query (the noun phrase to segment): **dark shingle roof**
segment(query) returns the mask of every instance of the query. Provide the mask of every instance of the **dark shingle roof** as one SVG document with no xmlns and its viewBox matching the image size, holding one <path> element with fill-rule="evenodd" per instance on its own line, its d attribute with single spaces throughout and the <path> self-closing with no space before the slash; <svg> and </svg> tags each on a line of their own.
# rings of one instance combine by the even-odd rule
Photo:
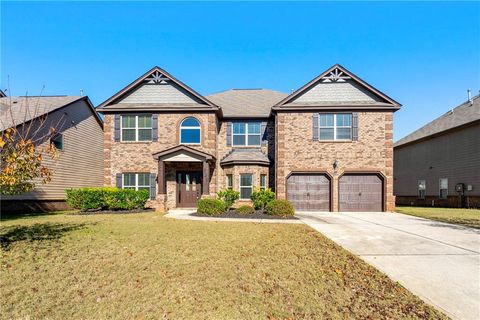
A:
<svg viewBox="0 0 480 320">
<path fill-rule="evenodd" d="M 277 91 L 266 89 L 233 89 L 206 96 L 206 98 L 222 108 L 224 117 L 240 118 L 241 117 L 267 117 L 270 115 L 271 107 L 287 96 L 287 94 Z"/>
<path fill-rule="evenodd" d="M 396 142 L 393 147 L 397 147 L 436 134 L 475 121 L 480 120 L 480 94 L 472 98 L 472 103 L 468 101 L 449 111 L 443 115 L 403 138 Z"/>
<path fill-rule="evenodd" d="M 31 120 L 35 118 L 51 112 L 66 105 L 70 104 L 86 97 L 78 96 L 31 96 L 29 97 L 4 97 L 0 98 L 0 131 L 10 128 Z"/>
<path fill-rule="evenodd" d="M 236 164 L 251 164 L 268 165 L 270 162 L 267 155 L 263 153 L 260 149 L 253 149 L 248 148 L 244 149 L 234 149 L 221 160 L 221 165 Z"/>
</svg>

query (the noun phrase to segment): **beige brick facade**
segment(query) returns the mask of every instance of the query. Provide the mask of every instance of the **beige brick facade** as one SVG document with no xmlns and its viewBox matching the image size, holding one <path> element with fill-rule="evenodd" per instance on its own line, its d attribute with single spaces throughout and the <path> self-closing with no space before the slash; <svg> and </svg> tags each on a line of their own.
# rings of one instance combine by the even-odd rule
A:
<svg viewBox="0 0 480 320">
<path fill-rule="evenodd" d="M 393 211 L 395 207 L 395 200 L 393 194 L 393 144 L 392 140 L 393 112 L 358 112 L 359 141 L 339 142 L 313 141 L 312 112 L 279 112 L 276 119 L 276 128 L 277 132 L 276 139 L 277 148 L 276 155 L 276 192 L 278 198 L 286 198 L 286 180 L 289 174 L 296 172 L 328 172 L 332 177 L 332 211 L 338 211 L 338 181 L 342 174 L 348 172 L 365 172 L 380 173 L 384 178 L 385 207 L 386 211 Z M 338 167 L 334 169 L 333 164 L 336 160 Z"/>
</svg>

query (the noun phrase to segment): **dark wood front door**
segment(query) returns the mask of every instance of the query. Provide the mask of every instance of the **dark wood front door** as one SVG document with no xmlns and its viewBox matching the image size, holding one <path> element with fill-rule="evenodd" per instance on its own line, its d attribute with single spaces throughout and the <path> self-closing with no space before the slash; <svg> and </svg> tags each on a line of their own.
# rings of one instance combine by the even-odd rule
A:
<svg viewBox="0 0 480 320">
<path fill-rule="evenodd" d="M 325 174 L 292 174 L 287 180 L 287 199 L 292 203 L 296 210 L 303 211 L 330 211 L 330 181 Z"/>
<path fill-rule="evenodd" d="M 202 192 L 202 172 L 192 171 L 186 172 L 177 172 L 177 207 L 195 207 L 198 200 L 201 196 Z"/>
<path fill-rule="evenodd" d="M 350 212 L 379 212 L 383 210 L 383 185 L 382 180 L 378 175 L 372 174 L 346 174 L 339 179 L 339 211 Z"/>
</svg>

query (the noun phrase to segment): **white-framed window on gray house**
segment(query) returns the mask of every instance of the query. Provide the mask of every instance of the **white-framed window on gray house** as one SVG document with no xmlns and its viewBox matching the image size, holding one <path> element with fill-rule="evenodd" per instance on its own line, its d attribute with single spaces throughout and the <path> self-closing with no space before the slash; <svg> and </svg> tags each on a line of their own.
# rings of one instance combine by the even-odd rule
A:
<svg viewBox="0 0 480 320">
<path fill-rule="evenodd" d="M 123 189 L 144 190 L 148 190 L 150 193 L 150 173 L 123 173 L 122 176 L 122 187 Z"/>
<path fill-rule="evenodd" d="M 233 175 L 231 174 L 227 174 L 226 177 L 226 188 L 229 190 L 233 190 Z"/>
<path fill-rule="evenodd" d="M 426 181 L 424 180 L 418 180 L 418 198 L 421 199 L 425 199 L 426 191 Z"/>
<path fill-rule="evenodd" d="M 201 142 L 201 129 L 200 122 L 196 118 L 192 117 L 188 117 L 181 122 L 180 129 L 180 144 L 186 144 L 199 145 Z"/>
<path fill-rule="evenodd" d="M 249 200 L 253 190 L 253 174 L 240 174 L 240 199 L 243 200 Z"/>
<path fill-rule="evenodd" d="M 261 145 L 261 122 L 232 122 L 232 134 L 233 146 L 257 146 L 257 147 Z"/>
<path fill-rule="evenodd" d="M 352 140 L 352 113 L 339 113 L 333 114 L 319 113 L 319 141 L 347 141 Z"/>
<path fill-rule="evenodd" d="M 265 190 L 267 187 L 267 175 L 265 174 L 261 174 L 260 177 L 260 190 Z"/>
<path fill-rule="evenodd" d="M 152 115 L 121 115 L 121 141 L 130 142 L 128 141 L 137 142 L 152 141 Z"/>
<path fill-rule="evenodd" d="M 439 198 L 443 199 L 447 199 L 448 195 L 448 179 L 446 178 L 440 178 L 439 181 Z"/>
</svg>

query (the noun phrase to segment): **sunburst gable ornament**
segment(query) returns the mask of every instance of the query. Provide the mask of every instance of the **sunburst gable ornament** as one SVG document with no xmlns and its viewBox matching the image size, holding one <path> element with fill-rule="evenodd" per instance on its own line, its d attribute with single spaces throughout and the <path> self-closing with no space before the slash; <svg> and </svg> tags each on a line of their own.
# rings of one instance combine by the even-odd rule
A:
<svg viewBox="0 0 480 320">
<path fill-rule="evenodd" d="M 166 84 L 169 79 L 163 76 L 163 74 L 162 74 L 157 71 L 156 71 L 150 75 L 150 78 L 146 78 L 147 83 L 152 84 Z"/>
<path fill-rule="evenodd" d="M 336 69 L 335 69 L 328 74 L 330 75 L 322 77 L 322 82 L 346 82 L 346 80 L 351 79 L 351 77 L 344 75 L 344 72 L 339 70 L 337 67 Z"/>
</svg>

